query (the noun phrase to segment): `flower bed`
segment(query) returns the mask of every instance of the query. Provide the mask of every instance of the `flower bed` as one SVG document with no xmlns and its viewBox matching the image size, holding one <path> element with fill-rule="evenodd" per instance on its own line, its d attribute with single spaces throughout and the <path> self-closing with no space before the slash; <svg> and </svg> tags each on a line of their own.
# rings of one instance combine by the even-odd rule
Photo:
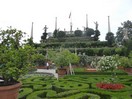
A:
<svg viewBox="0 0 132 99">
<path fill-rule="evenodd" d="M 124 88 L 124 85 L 123 84 L 119 84 L 109 83 L 98 83 L 95 85 L 99 88 L 104 89 L 110 90 L 108 89 L 114 90 L 118 90 Z"/>
</svg>

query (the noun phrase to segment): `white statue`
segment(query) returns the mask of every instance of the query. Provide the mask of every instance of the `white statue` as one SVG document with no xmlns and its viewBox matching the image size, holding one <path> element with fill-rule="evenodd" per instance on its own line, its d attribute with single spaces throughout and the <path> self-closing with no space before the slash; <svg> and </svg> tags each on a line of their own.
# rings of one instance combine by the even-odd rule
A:
<svg viewBox="0 0 132 99">
<path fill-rule="evenodd" d="M 123 36 L 124 34 L 123 40 L 128 40 L 129 39 L 128 36 L 128 30 L 129 29 L 125 28 L 123 30 Z"/>
</svg>

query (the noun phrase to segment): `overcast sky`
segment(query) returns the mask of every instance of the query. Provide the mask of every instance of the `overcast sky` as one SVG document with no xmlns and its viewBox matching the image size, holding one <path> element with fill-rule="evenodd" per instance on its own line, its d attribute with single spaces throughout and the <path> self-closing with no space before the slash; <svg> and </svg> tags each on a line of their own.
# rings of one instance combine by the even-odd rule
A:
<svg viewBox="0 0 132 99">
<path fill-rule="evenodd" d="M 71 11 L 72 22 L 73 24 L 73 30 L 75 30 L 78 28 L 83 31 L 83 27 L 86 26 L 86 14 L 88 14 L 88 24 L 89 28 L 91 28 L 95 29 L 95 25 L 94 22 L 97 21 L 99 25 L 98 29 L 99 29 L 101 33 L 100 40 L 105 40 L 105 36 L 108 31 L 108 16 L 110 16 L 111 30 L 115 35 L 119 26 L 121 26 L 121 22 L 127 21 L 128 20 L 132 21 L 132 0 L 0 0 L 0 28 L 5 29 L 9 26 L 22 30 L 22 31 L 28 33 L 30 36 L 31 32 L 31 23 L 34 22 L 34 42 L 39 42 L 42 34 L 43 32 L 43 28 L 46 24 L 48 28 L 47 32 L 53 32 L 55 28 L 55 18 L 56 16 L 58 20 L 58 24 L 57 26 L 60 30 L 64 30 L 64 27 L 68 32 L 70 29 L 70 22 L 69 15 Z"/>
</svg>

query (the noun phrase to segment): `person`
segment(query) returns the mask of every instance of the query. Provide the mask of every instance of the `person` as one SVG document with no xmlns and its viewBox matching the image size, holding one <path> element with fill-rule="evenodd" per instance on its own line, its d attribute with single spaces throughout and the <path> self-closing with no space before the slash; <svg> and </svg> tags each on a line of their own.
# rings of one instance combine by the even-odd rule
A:
<svg viewBox="0 0 132 99">
<path fill-rule="evenodd" d="M 49 68 L 49 63 L 48 62 L 46 63 L 47 69 L 48 71 Z"/>
</svg>

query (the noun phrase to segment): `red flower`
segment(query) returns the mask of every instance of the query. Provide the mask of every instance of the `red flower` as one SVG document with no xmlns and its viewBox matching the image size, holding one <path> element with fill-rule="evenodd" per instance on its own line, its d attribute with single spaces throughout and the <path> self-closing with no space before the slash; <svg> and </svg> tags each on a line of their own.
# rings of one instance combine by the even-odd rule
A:
<svg viewBox="0 0 132 99">
<path fill-rule="evenodd" d="M 99 88 L 103 89 L 107 89 L 110 90 L 108 89 L 115 90 L 116 90 L 124 88 L 124 85 L 120 84 L 107 83 L 98 83 L 95 85 Z"/>
</svg>

